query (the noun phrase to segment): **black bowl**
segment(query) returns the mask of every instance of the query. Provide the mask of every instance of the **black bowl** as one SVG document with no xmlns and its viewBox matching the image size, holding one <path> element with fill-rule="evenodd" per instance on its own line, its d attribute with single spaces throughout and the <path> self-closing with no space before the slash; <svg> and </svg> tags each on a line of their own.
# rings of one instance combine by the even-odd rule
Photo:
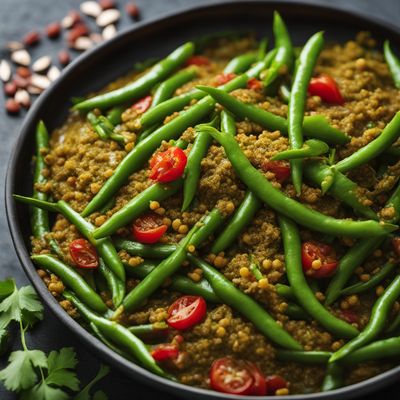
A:
<svg viewBox="0 0 400 400">
<path fill-rule="evenodd" d="M 192 399 L 225 399 L 236 397 L 179 384 L 156 376 L 115 353 L 86 331 L 63 310 L 49 292 L 37 274 L 29 256 L 29 217 L 27 207 L 16 204 L 12 197 L 13 193 L 30 195 L 32 189 L 31 160 L 34 150 L 34 133 L 36 124 L 42 118 L 50 130 L 62 124 L 68 114 L 70 98 L 83 95 L 103 87 L 107 84 L 128 71 L 135 62 L 165 55 L 184 41 L 194 39 L 214 32 L 253 30 L 260 36 L 267 34 L 271 36 L 272 11 L 278 10 L 286 20 L 296 44 L 302 44 L 310 35 L 318 30 L 325 30 L 327 41 L 343 41 L 354 37 L 355 33 L 360 30 L 370 30 L 378 40 L 388 38 L 395 44 L 400 45 L 400 29 L 368 16 L 333 8 L 297 3 L 250 1 L 241 1 L 204 6 L 173 14 L 145 23 L 141 23 L 121 33 L 116 37 L 81 56 L 66 69 L 63 74 L 35 103 L 26 118 L 11 156 L 6 179 L 6 209 L 9 226 L 16 251 L 26 273 L 39 294 L 56 316 L 94 352 L 107 362 L 133 378 L 180 396 Z M 400 377 L 400 366 L 363 382 L 330 392 L 305 395 L 283 396 L 292 400 L 347 398 L 365 395 L 392 382 Z"/>
</svg>

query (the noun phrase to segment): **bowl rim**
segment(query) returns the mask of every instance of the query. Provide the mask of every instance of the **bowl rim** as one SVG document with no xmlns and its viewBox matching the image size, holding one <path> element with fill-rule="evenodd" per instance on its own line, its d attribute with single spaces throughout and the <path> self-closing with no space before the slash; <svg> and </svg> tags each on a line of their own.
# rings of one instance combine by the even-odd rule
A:
<svg viewBox="0 0 400 400">
<path fill-rule="evenodd" d="M 135 32 L 172 19 L 178 16 L 182 17 L 204 11 L 217 10 L 228 5 L 253 7 L 263 5 L 272 9 L 292 6 L 305 7 L 317 12 L 331 12 L 364 21 L 384 30 L 390 31 L 400 37 L 400 28 L 393 24 L 379 17 L 373 16 L 361 11 L 349 10 L 339 6 L 324 5 L 320 3 L 314 4 L 304 1 L 284 0 L 286 1 L 242 0 L 236 1 L 224 0 L 217 3 L 211 3 L 181 8 L 177 11 L 165 13 L 121 30 L 114 38 L 100 44 L 76 58 L 73 62 L 64 69 L 62 76 L 53 83 L 36 101 L 26 116 L 20 129 L 9 159 L 6 173 L 5 190 L 5 205 L 7 220 L 13 243 L 18 258 L 26 274 L 40 296 L 45 303 L 61 322 L 89 347 L 93 354 L 107 360 L 113 366 L 123 371 L 126 375 L 133 376 L 147 385 L 155 382 L 157 389 L 164 389 L 171 393 L 207 398 L 224 399 L 238 399 L 251 400 L 255 397 L 230 395 L 178 383 L 156 375 L 119 355 L 110 349 L 73 319 L 62 309 L 37 275 L 35 267 L 30 258 L 28 250 L 25 245 L 20 227 L 15 222 L 17 218 L 17 210 L 12 194 L 16 179 L 16 172 L 17 162 L 27 137 L 32 130 L 42 107 L 46 104 L 47 99 L 56 88 L 64 81 L 69 79 L 77 69 L 89 59 L 102 53 L 119 41 L 130 36 Z M 400 377 L 400 365 L 361 382 L 328 392 L 295 395 L 279 396 L 284 400 L 329 399 L 354 397 L 375 391 Z M 273 399 L 273 396 L 260 396 L 259 399 Z"/>
</svg>

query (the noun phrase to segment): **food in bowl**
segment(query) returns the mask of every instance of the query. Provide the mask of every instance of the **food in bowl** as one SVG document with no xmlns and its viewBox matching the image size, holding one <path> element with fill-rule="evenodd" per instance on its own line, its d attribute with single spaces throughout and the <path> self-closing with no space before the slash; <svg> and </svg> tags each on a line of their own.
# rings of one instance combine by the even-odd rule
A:
<svg viewBox="0 0 400 400">
<path fill-rule="evenodd" d="M 76 103 L 64 125 L 48 136 L 44 122 L 38 123 L 33 197 L 14 196 L 32 207 L 32 258 L 45 284 L 64 309 L 113 350 L 161 376 L 190 385 L 236 395 L 280 395 L 330 390 L 369 378 L 396 365 L 400 357 L 400 278 L 398 271 L 400 240 L 396 234 L 400 208 L 399 168 L 400 102 L 398 94 L 400 63 L 387 43 L 384 57 L 376 48 L 376 41 L 364 32 L 348 43 L 324 45 L 323 33 L 315 33 L 302 48 L 294 48 L 284 21 L 274 13 L 275 48 L 266 52 L 266 39 L 257 44 L 251 36 L 216 41 L 200 53 L 193 43 L 186 43 L 154 65 L 109 85 L 103 92 Z"/>
</svg>

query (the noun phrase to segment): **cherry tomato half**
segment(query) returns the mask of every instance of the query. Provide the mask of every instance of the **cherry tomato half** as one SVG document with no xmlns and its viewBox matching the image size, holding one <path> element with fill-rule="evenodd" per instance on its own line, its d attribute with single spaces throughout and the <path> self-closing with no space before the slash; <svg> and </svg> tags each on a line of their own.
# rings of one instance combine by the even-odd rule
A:
<svg viewBox="0 0 400 400">
<path fill-rule="evenodd" d="M 267 388 L 265 378 L 257 367 L 252 363 L 235 359 L 230 357 L 226 357 L 214 361 L 210 370 L 210 384 L 211 388 L 217 391 L 230 394 L 243 395 L 265 395 L 267 392 Z"/>
<path fill-rule="evenodd" d="M 304 272 L 309 276 L 317 279 L 331 276 L 337 268 L 338 263 L 335 252 L 332 247 L 326 244 L 318 242 L 304 242 L 302 245 L 302 264 Z"/>
<path fill-rule="evenodd" d="M 98 256 L 96 250 L 91 243 L 86 240 L 81 238 L 75 240 L 70 243 L 69 248 L 70 254 L 73 261 L 77 267 L 82 268 L 92 269 L 98 267 Z"/>
<path fill-rule="evenodd" d="M 134 104 L 132 106 L 137 112 L 141 114 L 148 110 L 150 107 L 152 103 L 152 96 L 149 95 L 139 100 Z"/>
<path fill-rule="evenodd" d="M 201 55 L 193 55 L 193 56 L 189 58 L 186 62 L 187 67 L 188 66 L 193 65 L 201 66 L 208 65 L 210 64 L 210 60 L 206 57 Z"/>
<path fill-rule="evenodd" d="M 163 183 L 167 183 L 176 180 L 182 176 L 187 162 L 187 157 L 183 150 L 178 147 L 170 147 L 169 149 L 163 152 L 159 152 L 154 155 L 150 161 L 150 178 L 158 182 Z"/>
<path fill-rule="evenodd" d="M 274 173 L 276 180 L 281 183 L 287 180 L 290 176 L 290 164 L 286 161 L 282 160 L 279 160 L 275 161 L 268 161 L 262 164 L 262 170 L 266 172 L 268 171 Z"/>
<path fill-rule="evenodd" d="M 157 361 L 164 361 L 177 358 L 179 354 L 179 349 L 177 345 L 176 344 L 164 343 L 165 344 L 160 344 L 154 347 L 151 352 L 152 357 Z"/>
<path fill-rule="evenodd" d="M 178 298 L 170 307 L 169 306 L 167 324 L 173 328 L 180 330 L 184 330 L 189 328 L 201 322 L 204 317 L 206 313 L 207 306 L 205 301 L 202 297 L 198 296 L 185 296 Z"/>
<path fill-rule="evenodd" d="M 396 236 L 397 237 L 393 237 L 391 242 L 394 253 L 399 257 L 400 257 L 400 237 Z"/>
<path fill-rule="evenodd" d="M 324 74 L 317 77 L 312 78 L 308 87 L 308 93 L 311 95 L 315 95 L 320 97 L 324 101 L 328 103 L 336 104 L 341 105 L 345 102 L 340 92 L 337 84 L 335 80 L 328 75 Z"/>
<path fill-rule="evenodd" d="M 161 237 L 166 231 L 168 227 L 164 224 L 161 217 L 155 213 L 148 213 L 140 217 L 135 220 L 132 227 L 132 232 L 133 236 L 138 242 L 143 243 L 150 244 L 158 242 Z"/>
<path fill-rule="evenodd" d="M 223 85 L 230 81 L 236 77 L 236 74 L 231 72 L 229 73 L 223 73 L 216 76 L 215 82 L 217 86 Z"/>
<path fill-rule="evenodd" d="M 263 87 L 263 85 L 261 81 L 253 77 L 254 78 L 250 78 L 247 83 L 247 87 L 248 89 L 257 90 L 261 90 Z"/>
<path fill-rule="evenodd" d="M 280 389 L 287 388 L 288 384 L 286 380 L 280 376 L 278 375 L 271 375 L 265 377 L 268 395 L 275 395 L 276 391 Z"/>
</svg>

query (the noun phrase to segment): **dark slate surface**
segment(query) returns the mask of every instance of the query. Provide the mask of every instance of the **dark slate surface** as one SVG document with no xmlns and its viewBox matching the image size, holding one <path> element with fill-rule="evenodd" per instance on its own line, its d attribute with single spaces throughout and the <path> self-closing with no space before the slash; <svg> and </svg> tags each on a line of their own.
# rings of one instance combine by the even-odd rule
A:
<svg viewBox="0 0 400 400">
<path fill-rule="evenodd" d="M 0 59 L 7 54 L 2 49 L 7 41 L 19 39 L 24 32 L 34 29 L 40 29 L 48 23 L 61 18 L 72 8 L 77 7 L 80 2 L 76 0 L 1 0 L 0 23 Z M 20 286 L 28 283 L 14 251 L 7 226 L 3 203 L 4 180 L 8 158 L 22 121 L 23 117 L 9 117 L 4 110 L 4 97 L 0 94 L 0 190 L 1 194 L 0 221 L 0 230 L 2 234 L 0 244 L 0 279 L 10 276 L 14 277 Z M 76 338 L 71 335 L 50 312 L 46 310 L 44 322 L 40 323 L 33 332 L 28 335 L 28 346 L 47 351 L 70 345 L 75 348 L 78 354 L 79 362 L 79 375 L 82 382 L 87 382 L 97 371 L 99 364 L 99 360 L 85 349 Z M 130 398 L 141 399 L 154 399 L 159 396 L 166 400 L 172 399 L 172 396 L 141 385 L 126 378 L 117 371 L 113 371 L 101 384 L 101 388 L 108 394 L 110 399 L 117 400 Z M 400 2 L 396 0 L 354 0 L 350 2 L 346 0 L 338 0 L 334 1 L 326 0 L 308 0 L 309 3 L 336 5 L 345 9 L 360 10 L 397 25 L 400 14 Z M 207 2 L 195 0 L 137 0 L 143 20 L 155 17 L 173 11 Z M 46 39 L 43 44 L 34 49 L 33 54 L 34 59 L 43 54 L 56 54 L 60 41 L 51 42 Z M 399 389 L 398 384 L 381 391 L 377 395 L 382 398 L 395 399 Z M 0 386 L 0 399 L 8 400 L 16 398 Z M 125 15 L 119 27 L 132 23 Z M 120 6 L 127 1 L 118 0 Z M 372 400 L 375 396 L 370 396 L 364 400 Z M 18 338 L 14 343 L 18 347 Z M 5 364 L 0 361 L 0 368 Z M 218 1 L 207 1 L 212 4 Z M 296 8 L 296 0 L 292 5 Z"/>
</svg>

